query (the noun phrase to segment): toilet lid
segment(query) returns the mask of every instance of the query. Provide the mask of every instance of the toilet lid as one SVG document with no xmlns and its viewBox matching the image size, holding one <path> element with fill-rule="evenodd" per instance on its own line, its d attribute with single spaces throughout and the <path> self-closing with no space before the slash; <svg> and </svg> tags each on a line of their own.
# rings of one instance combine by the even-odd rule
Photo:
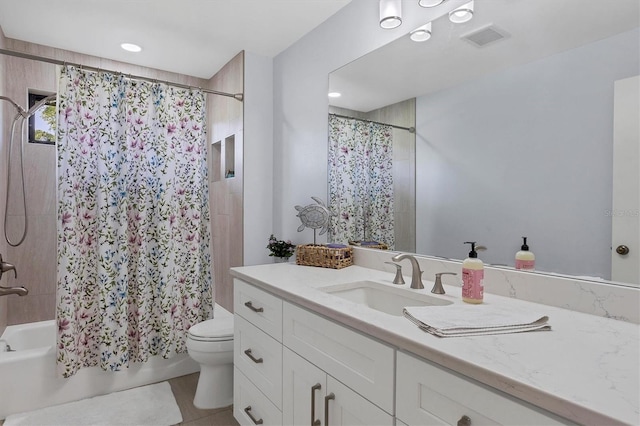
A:
<svg viewBox="0 0 640 426">
<path fill-rule="evenodd" d="M 223 316 L 212 319 L 196 324 L 189 329 L 189 334 L 194 337 L 199 339 L 214 340 L 229 340 L 233 339 L 233 320 L 233 316 Z"/>
</svg>

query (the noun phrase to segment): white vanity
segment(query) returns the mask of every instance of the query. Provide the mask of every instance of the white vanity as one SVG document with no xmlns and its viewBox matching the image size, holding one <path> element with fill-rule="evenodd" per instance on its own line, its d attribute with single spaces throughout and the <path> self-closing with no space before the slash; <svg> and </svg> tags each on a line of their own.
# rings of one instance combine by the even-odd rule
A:
<svg viewBox="0 0 640 426">
<path fill-rule="evenodd" d="M 334 425 L 340 424 L 385 425 L 417 425 L 440 424 L 476 425 L 489 424 L 639 424 L 639 325 L 490 294 L 485 295 L 485 302 L 546 312 L 553 331 L 490 336 L 439 338 L 423 332 L 403 316 L 383 312 L 332 294 L 326 288 L 366 280 L 390 286 L 394 274 L 358 266 L 335 270 L 284 264 L 233 268 L 235 325 L 234 378 L 234 415 L 241 424 Z M 443 303 L 460 303 L 460 287 L 445 285 L 446 295 L 430 295 L 429 290 L 409 290 L 405 284 L 406 292 L 436 297 Z"/>
</svg>

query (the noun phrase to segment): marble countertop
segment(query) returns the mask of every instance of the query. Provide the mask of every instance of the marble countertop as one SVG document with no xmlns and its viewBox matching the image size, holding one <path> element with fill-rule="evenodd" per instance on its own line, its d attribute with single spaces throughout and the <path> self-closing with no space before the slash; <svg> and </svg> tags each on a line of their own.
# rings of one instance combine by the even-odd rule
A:
<svg viewBox="0 0 640 426">
<path fill-rule="evenodd" d="M 598 425 L 623 424 L 640 425 L 640 325 L 485 293 L 484 303 L 516 307 L 548 316 L 553 331 L 467 337 L 440 338 L 422 331 L 404 317 L 386 314 L 318 290 L 326 286 L 365 280 L 391 284 L 394 275 L 387 272 L 354 266 L 338 270 L 301 266 L 286 263 L 231 268 L 231 275 L 280 297 L 380 340 L 400 350 L 414 354 L 448 368 L 577 423 Z M 445 285 L 446 294 L 433 296 L 461 304 L 460 287 Z M 407 290 L 432 295 L 426 279 L 424 290 L 412 290 L 405 286 Z"/>
</svg>

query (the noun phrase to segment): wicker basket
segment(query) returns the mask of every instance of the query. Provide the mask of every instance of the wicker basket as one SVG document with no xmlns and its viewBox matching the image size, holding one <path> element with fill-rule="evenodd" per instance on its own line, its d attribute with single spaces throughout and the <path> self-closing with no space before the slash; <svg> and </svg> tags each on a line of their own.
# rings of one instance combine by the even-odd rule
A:
<svg viewBox="0 0 640 426">
<path fill-rule="evenodd" d="M 337 248 L 332 248 L 322 245 L 306 244 L 308 245 L 298 245 L 296 248 L 296 263 L 299 265 L 321 267 L 335 269 L 340 269 L 349 266 L 353 264 L 353 251 L 351 247 Z"/>
<path fill-rule="evenodd" d="M 377 249 L 384 250 L 388 250 L 388 246 L 384 243 L 372 244 L 363 244 L 359 241 L 349 241 L 349 244 L 355 246 L 365 248 Z"/>
</svg>

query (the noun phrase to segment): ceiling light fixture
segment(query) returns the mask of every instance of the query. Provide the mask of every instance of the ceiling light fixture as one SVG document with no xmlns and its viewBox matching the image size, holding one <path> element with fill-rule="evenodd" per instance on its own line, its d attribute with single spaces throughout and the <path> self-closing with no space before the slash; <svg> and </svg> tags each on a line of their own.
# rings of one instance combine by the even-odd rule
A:
<svg viewBox="0 0 640 426">
<path fill-rule="evenodd" d="M 432 23 L 430 22 L 422 26 L 421 26 L 410 32 L 410 39 L 416 42 L 421 42 L 429 40 L 431 37 L 431 31 Z"/>
<path fill-rule="evenodd" d="M 468 21 L 472 19 L 474 11 L 474 2 L 473 0 L 468 3 L 464 5 L 449 12 L 449 18 L 451 22 L 456 23 L 463 23 Z"/>
<path fill-rule="evenodd" d="M 328 97 L 332 98 L 336 98 L 341 97 L 341 93 L 337 92 L 330 92 L 329 94 L 328 92 Z"/>
<path fill-rule="evenodd" d="M 397 27 L 401 25 L 402 21 L 401 0 L 379 0 L 379 6 L 380 26 L 385 29 L 392 29 Z"/>
<path fill-rule="evenodd" d="M 418 2 L 419 6 L 426 8 L 436 7 L 437 6 L 443 3 L 446 0 L 419 0 Z"/>
<path fill-rule="evenodd" d="M 132 43 L 123 43 L 120 45 L 122 49 L 123 49 L 130 52 L 134 52 L 136 53 L 141 51 L 142 49 L 140 46 Z"/>
</svg>

